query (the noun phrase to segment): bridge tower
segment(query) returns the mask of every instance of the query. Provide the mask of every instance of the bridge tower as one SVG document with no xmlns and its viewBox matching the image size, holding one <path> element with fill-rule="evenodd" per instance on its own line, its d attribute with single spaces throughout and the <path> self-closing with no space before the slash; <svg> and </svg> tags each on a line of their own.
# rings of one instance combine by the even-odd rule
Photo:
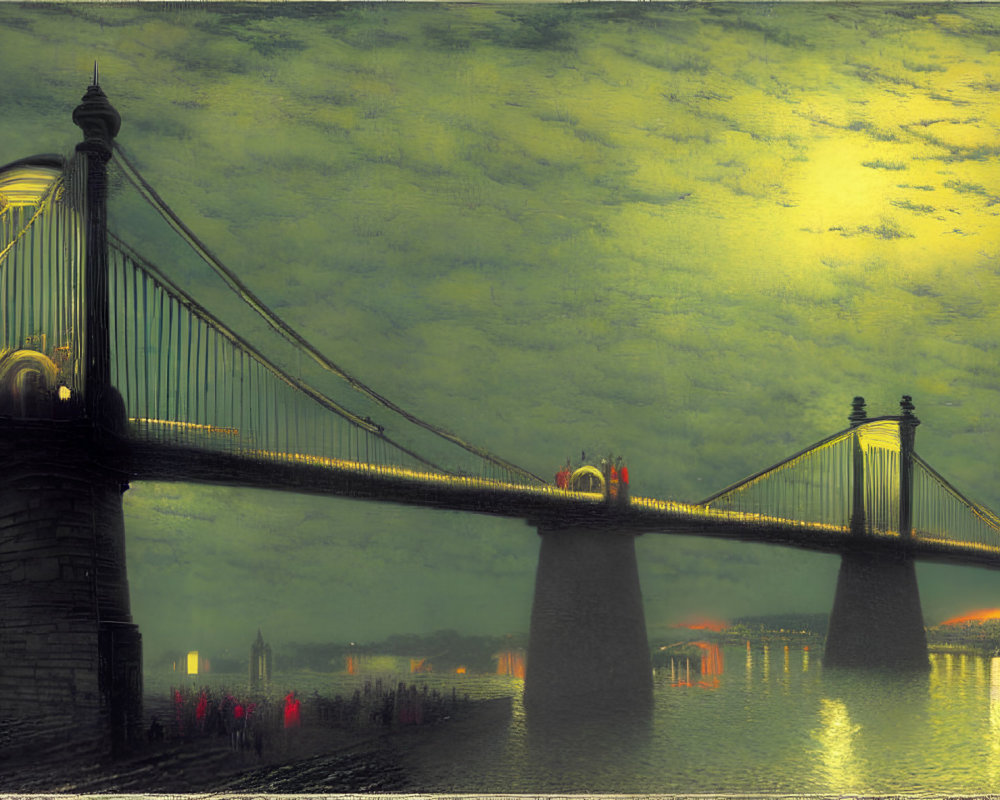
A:
<svg viewBox="0 0 1000 800">
<path fill-rule="evenodd" d="M 635 712 L 650 709 L 652 696 L 652 672 L 635 551 L 635 535 L 596 527 L 540 525 L 541 541 L 529 635 L 524 694 L 524 701 L 530 724 L 533 716 L 542 721 L 565 714 L 585 717 L 604 712 Z"/>
<path fill-rule="evenodd" d="M 110 379 L 107 224 L 107 166 L 121 119 L 99 86 L 96 65 L 94 79 L 72 117 L 85 136 L 76 149 L 85 166 L 82 215 L 85 244 L 82 276 L 83 330 L 75 334 L 84 380 L 70 392 L 56 396 L 57 387 L 38 380 L 28 386 L 39 395 L 29 412 L 0 419 L 0 586 L 0 733 L 10 734 L 5 751 L 24 747 L 38 753 L 51 744 L 61 756 L 67 743 L 104 753 L 121 752 L 142 730 L 141 636 L 131 617 L 126 567 L 122 493 L 128 488 L 124 406 Z M 8 346 L 30 350 L 31 345 L 15 341 Z M 13 392 L 13 383 L 0 385 L 0 392 Z M 40 362 L 50 354 L 37 353 Z"/>
<path fill-rule="evenodd" d="M 875 548 L 865 541 L 866 518 L 864 503 L 865 461 L 857 436 L 854 443 L 851 537 L 843 553 L 833 608 L 830 616 L 823 664 L 834 667 L 867 667 L 905 669 L 928 669 L 929 665 L 926 637 L 914 562 L 904 549 Z M 919 423 L 910 396 L 904 396 L 900 403 L 899 430 L 900 444 L 898 486 L 898 519 L 901 544 L 912 538 L 913 461 L 915 430 Z M 866 420 L 864 399 L 856 396 L 849 420 L 855 428 Z"/>
</svg>

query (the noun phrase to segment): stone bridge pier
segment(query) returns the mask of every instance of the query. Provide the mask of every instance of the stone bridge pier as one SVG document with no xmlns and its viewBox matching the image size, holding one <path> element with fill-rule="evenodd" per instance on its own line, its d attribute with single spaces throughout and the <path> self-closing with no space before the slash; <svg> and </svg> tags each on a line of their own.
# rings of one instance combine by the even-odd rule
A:
<svg viewBox="0 0 1000 800">
<path fill-rule="evenodd" d="M 85 420 L 8 420 L 0 422 L 0 607 L 0 741 L 4 755 L 21 750 L 58 753 L 68 744 L 106 754 L 117 752 L 142 733 L 141 637 L 130 615 L 122 505 L 125 477 L 118 467 L 122 455 L 95 439 L 94 427 Z"/>
<path fill-rule="evenodd" d="M 902 669 L 929 669 L 928 649 L 914 562 L 908 556 L 886 552 L 877 552 L 858 548 L 843 552 L 834 603 L 829 622 L 824 655 L 824 666 Z"/>
<path fill-rule="evenodd" d="M 587 527 L 539 527 L 541 541 L 529 635 L 524 694 L 524 702 L 529 719 L 546 717 L 550 713 L 649 709 L 652 698 L 652 672 L 635 551 L 635 535 Z"/>
</svg>

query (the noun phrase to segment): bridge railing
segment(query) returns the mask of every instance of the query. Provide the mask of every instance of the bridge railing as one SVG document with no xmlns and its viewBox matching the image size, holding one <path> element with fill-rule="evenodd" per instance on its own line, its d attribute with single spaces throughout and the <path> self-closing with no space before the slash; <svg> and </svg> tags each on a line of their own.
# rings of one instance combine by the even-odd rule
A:
<svg viewBox="0 0 1000 800">
<path fill-rule="evenodd" d="M 112 381 L 123 397 L 133 435 L 143 440 L 205 448 L 260 459 L 291 461 L 302 456 L 438 469 L 384 437 L 377 426 L 330 401 L 273 362 L 212 315 L 153 264 L 112 235 L 110 266 Z"/>
<path fill-rule="evenodd" d="M 79 157 L 67 161 L 59 156 L 37 156 L 0 168 L 0 302 L 4 311 L 0 320 L 0 380 L 6 397 L 16 396 L 29 360 L 15 355 L 26 350 L 41 355 L 33 369 L 53 373 L 55 385 L 51 390 L 61 387 L 64 395 L 82 390 L 84 380 L 82 344 L 83 316 L 83 288 L 82 273 L 84 245 L 82 214 L 86 166 Z"/>
<path fill-rule="evenodd" d="M 977 550 L 1000 550 L 1000 518 L 990 510 L 970 500 L 931 467 L 925 460 L 914 454 L 913 534 L 916 538 L 929 542 L 955 543 Z"/>
<path fill-rule="evenodd" d="M 870 535 L 899 532 L 899 477 L 900 441 L 897 417 L 881 417 L 839 432 L 703 500 L 700 505 L 711 508 L 765 516 L 770 518 L 805 521 L 848 531 L 854 522 L 856 531 L 862 529 Z"/>
</svg>

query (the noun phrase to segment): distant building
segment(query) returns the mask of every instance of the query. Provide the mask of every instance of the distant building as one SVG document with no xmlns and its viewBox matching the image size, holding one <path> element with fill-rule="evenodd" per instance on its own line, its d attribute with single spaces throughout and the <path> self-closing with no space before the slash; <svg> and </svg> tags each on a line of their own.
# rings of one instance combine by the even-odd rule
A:
<svg viewBox="0 0 1000 800">
<path fill-rule="evenodd" d="M 345 672 L 352 675 L 367 674 L 383 675 L 388 674 L 397 674 L 410 671 L 411 661 L 405 657 L 389 654 L 362 653 L 352 652 L 344 656 Z"/>
<path fill-rule="evenodd" d="M 264 642 L 260 629 L 258 629 L 258 635 L 250 650 L 249 675 L 250 687 L 256 687 L 270 682 L 272 675 L 272 662 L 271 647 Z"/>
</svg>

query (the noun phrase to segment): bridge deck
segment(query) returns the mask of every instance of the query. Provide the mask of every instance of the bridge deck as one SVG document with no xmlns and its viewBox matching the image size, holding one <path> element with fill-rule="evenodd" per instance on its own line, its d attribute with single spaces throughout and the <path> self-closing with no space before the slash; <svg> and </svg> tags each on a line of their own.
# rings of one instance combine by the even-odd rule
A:
<svg viewBox="0 0 1000 800">
<path fill-rule="evenodd" d="M 304 455 L 251 452 L 237 455 L 182 445 L 155 443 L 130 442 L 132 479 L 139 480 L 176 481 L 240 486 L 383 501 L 522 519 L 540 527 L 592 527 L 630 534 L 656 533 L 704 536 L 830 552 L 858 549 L 906 555 L 922 560 L 1000 568 L 1000 548 L 938 537 L 919 532 L 905 539 L 896 530 L 867 535 L 862 539 L 850 535 L 847 527 L 707 508 L 692 504 L 631 496 L 626 504 L 609 504 L 601 494 L 568 491 L 549 486 L 516 485 L 476 477 L 450 476 L 404 468 Z"/>
</svg>

